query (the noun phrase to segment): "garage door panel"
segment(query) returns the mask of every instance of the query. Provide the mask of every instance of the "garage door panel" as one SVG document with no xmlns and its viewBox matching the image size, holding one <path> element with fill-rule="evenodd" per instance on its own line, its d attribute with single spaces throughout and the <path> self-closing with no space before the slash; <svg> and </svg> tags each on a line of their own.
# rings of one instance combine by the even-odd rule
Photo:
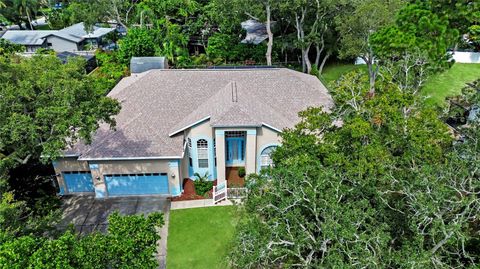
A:
<svg viewBox="0 0 480 269">
<path fill-rule="evenodd" d="M 92 176 L 90 172 L 65 172 L 64 171 L 63 176 L 67 189 L 68 193 L 89 192 L 94 192 L 94 188 L 93 183 Z"/>
<path fill-rule="evenodd" d="M 141 174 L 119 175 L 108 175 L 104 176 L 109 196 L 139 195 L 169 194 L 168 183 L 168 178 L 167 174 L 154 173 L 156 174 Z"/>
</svg>

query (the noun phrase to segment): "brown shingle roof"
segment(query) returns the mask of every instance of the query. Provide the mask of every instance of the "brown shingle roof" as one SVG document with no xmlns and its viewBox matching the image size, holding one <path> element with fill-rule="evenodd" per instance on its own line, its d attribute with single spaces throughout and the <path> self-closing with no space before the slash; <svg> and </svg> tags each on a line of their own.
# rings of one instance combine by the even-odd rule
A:
<svg viewBox="0 0 480 269">
<path fill-rule="evenodd" d="M 107 125 L 102 125 L 95 135 L 92 145 L 78 150 L 81 159 L 181 157 L 184 149 L 182 131 L 196 122 L 209 118 L 212 127 L 243 126 L 259 126 L 263 124 L 278 129 L 294 126 L 298 121 L 298 112 L 312 106 L 323 106 L 328 110 L 334 104 L 326 88 L 315 77 L 287 69 L 242 69 L 238 70 L 155 70 L 125 78 L 108 95 L 122 102 L 122 110 L 116 117 L 117 125 L 116 130 L 110 130 Z"/>
</svg>

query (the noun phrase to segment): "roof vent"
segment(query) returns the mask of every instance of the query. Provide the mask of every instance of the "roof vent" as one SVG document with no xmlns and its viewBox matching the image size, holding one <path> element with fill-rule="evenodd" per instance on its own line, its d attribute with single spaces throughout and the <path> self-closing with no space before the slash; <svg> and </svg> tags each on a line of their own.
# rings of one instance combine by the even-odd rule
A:
<svg viewBox="0 0 480 269">
<path fill-rule="evenodd" d="M 235 81 L 234 81 L 230 83 L 231 87 L 232 97 L 232 102 L 237 103 L 238 101 L 238 93 L 237 86 Z"/>
</svg>

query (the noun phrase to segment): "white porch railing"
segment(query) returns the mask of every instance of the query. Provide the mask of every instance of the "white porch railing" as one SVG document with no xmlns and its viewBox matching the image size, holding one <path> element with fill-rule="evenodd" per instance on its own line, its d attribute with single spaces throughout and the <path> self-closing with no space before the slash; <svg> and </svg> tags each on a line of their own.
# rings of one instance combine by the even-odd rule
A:
<svg viewBox="0 0 480 269">
<path fill-rule="evenodd" d="M 213 202 L 216 203 L 217 203 L 223 200 L 227 200 L 228 190 L 226 183 L 227 182 L 223 182 L 221 183 L 220 183 L 216 186 L 213 187 L 213 194 L 212 192 Z"/>
<path fill-rule="evenodd" d="M 228 188 L 227 197 L 230 199 L 235 199 L 244 198 L 247 194 L 247 188 Z"/>
</svg>

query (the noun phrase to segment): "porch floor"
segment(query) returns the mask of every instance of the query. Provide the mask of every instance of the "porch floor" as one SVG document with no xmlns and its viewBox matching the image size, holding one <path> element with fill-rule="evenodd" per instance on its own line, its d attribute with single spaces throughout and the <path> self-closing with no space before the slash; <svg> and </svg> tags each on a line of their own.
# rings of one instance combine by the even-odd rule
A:
<svg viewBox="0 0 480 269">
<path fill-rule="evenodd" d="M 245 185 L 245 179 L 238 176 L 238 171 L 239 167 L 227 167 L 226 170 L 227 187 L 244 187 Z"/>
</svg>

